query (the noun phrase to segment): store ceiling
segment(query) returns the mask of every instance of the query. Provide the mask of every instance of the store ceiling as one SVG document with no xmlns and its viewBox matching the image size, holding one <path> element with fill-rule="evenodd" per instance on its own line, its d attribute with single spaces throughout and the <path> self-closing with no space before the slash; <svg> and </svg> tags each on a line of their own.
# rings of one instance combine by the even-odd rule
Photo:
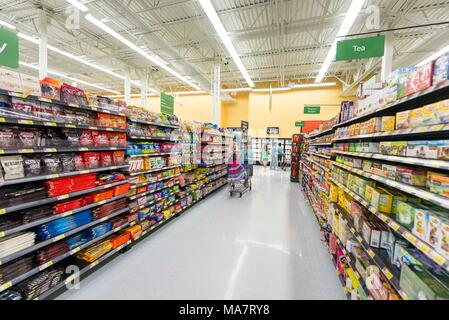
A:
<svg viewBox="0 0 449 320">
<path fill-rule="evenodd" d="M 351 1 L 347 0 L 211 0 L 253 82 L 277 82 L 279 86 L 286 86 L 289 82 L 312 81 L 316 77 L 340 26 Z M 248 87 L 246 82 L 228 53 L 197 0 L 84 0 L 85 4 L 93 15 L 134 43 L 166 61 L 172 69 L 200 84 L 202 89 L 211 90 L 214 64 L 217 60 L 222 62 L 222 83 L 224 87 Z M 48 13 L 48 43 L 95 63 L 111 68 L 122 75 L 126 67 L 130 67 L 132 79 L 141 80 L 146 69 L 150 70 L 152 86 L 168 91 L 193 89 L 153 64 L 81 17 L 80 29 L 70 29 L 66 22 L 68 14 L 67 9 L 73 7 L 64 0 L 23 1 L 19 0 L 0 0 L 0 19 L 15 25 L 19 31 L 39 36 L 39 16 L 42 8 Z M 367 0 L 366 5 L 374 5 L 380 8 L 381 18 L 380 29 L 394 28 L 449 20 L 449 0 Z M 447 25 L 394 31 L 394 56 L 395 66 L 415 64 L 449 42 Z M 49 69 L 53 70 L 118 91 L 123 92 L 123 81 L 56 53 L 49 51 Z M 378 59 L 357 62 L 334 62 L 328 72 L 328 76 L 336 76 L 349 84 L 366 69 L 378 63 Z M 21 45 L 21 60 L 28 63 L 38 63 L 38 46 L 22 40 Z M 361 12 L 349 33 L 373 31 L 366 28 L 367 12 Z M 30 69 L 24 68 L 25 73 L 33 73 Z M 134 87 L 132 92 L 138 92 L 138 88 Z"/>
</svg>

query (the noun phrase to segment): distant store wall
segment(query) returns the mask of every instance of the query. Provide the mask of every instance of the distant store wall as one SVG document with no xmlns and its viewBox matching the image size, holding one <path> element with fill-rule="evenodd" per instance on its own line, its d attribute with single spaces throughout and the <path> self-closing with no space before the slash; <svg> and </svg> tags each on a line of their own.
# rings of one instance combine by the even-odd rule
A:
<svg viewBox="0 0 449 320">
<path fill-rule="evenodd" d="M 295 127 L 295 121 L 328 120 L 339 113 L 341 99 L 339 96 L 341 92 L 341 87 L 324 89 L 295 90 L 282 92 L 274 92 L 272 102 L 272 112 L 269 111 L 269 93 L 255 93 L 241 92 L 234 96 L 235 104 L 222 103 L 221 127 L 239 127 L 242 120 L 249 121 L 251 133 L 249 134 L 254 137 L 267 137 L 266 133 L 267 127 L 280 127 L 280 137 L 287 138 L 295 133 L 299 133 L 299 128 Z M 210 122 L 214 119 L 212 110 L 213 100 L 212 96 L 208 95 L 186 95 L 175 98 L 175 113 L 180 119 L 190 121 L 196 120 L 203 122 Z M 321 113 L 318 115 L 303 115 L 304 104 L 321 105 Z M 160 101 L 159 97 L 151 97 L 149 101 L 150 109 L 156 112 L 160 112 Z M 141 102 L 140 98 L 136 98 L 132 100 L 132 104 L 139 106 Z"/>
</svg>

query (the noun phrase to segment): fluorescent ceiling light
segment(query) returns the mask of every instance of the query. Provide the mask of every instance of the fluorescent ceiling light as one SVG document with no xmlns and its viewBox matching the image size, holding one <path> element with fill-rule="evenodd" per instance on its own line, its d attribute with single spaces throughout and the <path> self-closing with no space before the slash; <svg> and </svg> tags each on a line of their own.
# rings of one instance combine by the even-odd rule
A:
<svg viewBox="0 0 449 320">
<path fill-rule="evenodd" d="M 120 92 L 102 87 L 82 80 L 65 75 L 62 74 L 58 72 L 48 70 L 47 72 L 52 75 L 63 78 L 89 86 L 94 88 L 101 89 L 99 90 L 110 92 L 116 94 L 120 94 Z M 26 67 L 39 71 L 39 67 L 37 65 L 31 64 L 21 61 L 19 61 L 19 64 Z"/>
<path fill-rule="evenodd" d="M 124 81 L 125 77 L 107 68 L 94 63 L 90 62 L 75 55 L 58 48 L 52 45 L 47 44 L 47 48 L 50 50 L 65 56 L 66 57 L 72 59 L 88 66 L 95 69 L 106 73 L 120 79 Z M 40 44 L 40 39 L 23 33 L 19 31 L 18 35 L 20 38 L 38 45 Z M 142 85 L 139 81 L 133 80 L 130 83 L 140 88 Z M 152 88 L 148 89 L 153 92 L 159 92 Z"/>
<path fill-rule="evenodd" d="M 0 25 L 8 28 L 14 30 L 16 29 L 16 27 L 2 20 L 0 20 Z"/>
<path fill-rule="evenodd" d="M 85 6 L 85 5 L 80 2 L 76 0 L 66 0 L 66 1 L 74 6 L 83 12 L 86 12 L 90 10 Z"/>
<path fill-rule="evenodd" d="M 437 52 L 433 54 L 416 65 L 418 67 L 423 65 L 431 61 L 436 59 L 442 55 L 448 52 L 449 52 L 449 45 L 448 45 Z"/>
<path fill-rule="evenodd" d="M 283 87 L 281 88 L 273 88 L 269 89 L 271 88 L 254 89 L 251 91 L 256 92 L 270 92 L 270 90 L 273 92 L 284 91 L 288 91 L 292 89 L 289 87 Z"/>
<path fill-rule="evenodd" d="M 208 93 L 205 91 L 181 91 L 177 92 L 168 92 L 165 94 L 172 95 L 188 95 L 203 94 Z"/>
<path fill-rule="evenodd" d="M 293 89 L 309 88 L 313 88 L 326 87 L 334 86 L 337 84 L 334 82 L 326 82 L 324 83 L 303 84 L 297 84 L 290 87 Z"/>
<path fill-rule="evenodd" d="M 199 0 L 199 2 L 210 21 L 214 27 L 217 33 L 221 39 L 229 53 L 250 87 L 254 87 L 255 86 L 241 60 L 226 31 L 213 6 L 210 0 Z"/>
<path fill-rule="evenodd" d="M 333 42 L 319 73 L 315 81 L 317 83 L 321 82 L 330 66 L 336 54 L 337 38 L 343 38 L 347 35 L 351 28 L 356 18 L 364 4 L 366 0 L 353 0 L 346 14 L 343 22 L 337 34 L 336 38 Z"/>
<path fill-rule="evenodd" d="M 221 90 L 223 92 L 245 92 L 250 91 L 253 89 L 251 88 L 230 88 Z"/>
<path fill-rule="evenodd" d="M 163 64 L 160 60 L 153 56 L 149 54 L 129 40 L 125 38 L 121 35 L 112 29 L 90 14 L 87 14 L 85 18 L 92 23 L 124 44 L 138 53 L 144 57 L 148 60 L 164 69 L 166 71 L 192 87 L 200 91 L 200 87 L 196 85 L 185 77 L 181 75 L 169 67 Z"/>
</svg>

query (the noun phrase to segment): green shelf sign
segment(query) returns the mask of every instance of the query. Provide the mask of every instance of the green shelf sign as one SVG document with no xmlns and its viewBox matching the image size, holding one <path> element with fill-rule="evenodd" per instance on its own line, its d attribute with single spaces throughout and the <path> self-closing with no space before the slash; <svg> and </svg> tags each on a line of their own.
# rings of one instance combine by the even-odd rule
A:
<svg viewBox="0 0 449 320">
<path fill-rule="evenodd" d="M 174 97 L 161 92 L 160 100 L 161 102 L 161 113 L 169 115 L 173 115 L 174 113 Z"/>
<path fill-rule="evenodd" d="M 12 68 L 19 68 L 19 42 L 17 34 L 6 29 L 0 28 L 0 65 L 6 66 Z"/>
<path fill-rule="evenodd" d="M 336 61 L 344 61 L 362 59 L 370 58 L 375 57 L 380 57 L 384 56 L 385 36 L 381 35 L 382 36 L 369 37 L 353 39 L 338 41 L 337 44 Z"/>
<path fill-rule="evenodd" d="M 295 127 L 304 127 L 305 126 L 305 122 L 303 121 L 298 121 L 296 122 L 295 123 Z"/>
<path fill-rule="evenodd" d="M 316 105 L 305 105 L 304 108 L 304 114 L 320 114 L 321 110 L 321 107 Z"/>
</svg>

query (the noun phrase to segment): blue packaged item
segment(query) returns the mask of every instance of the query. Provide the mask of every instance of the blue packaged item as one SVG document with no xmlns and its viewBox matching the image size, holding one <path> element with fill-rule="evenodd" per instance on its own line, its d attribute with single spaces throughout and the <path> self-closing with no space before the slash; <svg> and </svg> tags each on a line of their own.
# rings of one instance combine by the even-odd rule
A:
<svg viewBox="0 0 449 320">
<path fill-rule="evenodd" d="M 439 83 L 449 79 L 449 53 L 447 53 L 437 58 L 434 65 L 433 78 L 433 84 L 435 85 L 439 84 Z"/>
<path fill-rule="evenodd" d="M 70 249 L 71 250 L 80 246 L 92 240 L 94 240 L 93 239 L 90 232 L 88 231 L 84 231 L 82 232 L 77 234 L 67 239 L 66 242 L 68 246 Z"/>
<path fill-rule="evenodd" d="M 88 210 L 73 215 L 68 217 L 62 218 L 42 225 L 36 229 L 36 235 L 39 240 L 46 240 L 57 236 L 70 231 L 77 228 L 89 223 L 93 221 L 92 210 Z"/>
</svg>

